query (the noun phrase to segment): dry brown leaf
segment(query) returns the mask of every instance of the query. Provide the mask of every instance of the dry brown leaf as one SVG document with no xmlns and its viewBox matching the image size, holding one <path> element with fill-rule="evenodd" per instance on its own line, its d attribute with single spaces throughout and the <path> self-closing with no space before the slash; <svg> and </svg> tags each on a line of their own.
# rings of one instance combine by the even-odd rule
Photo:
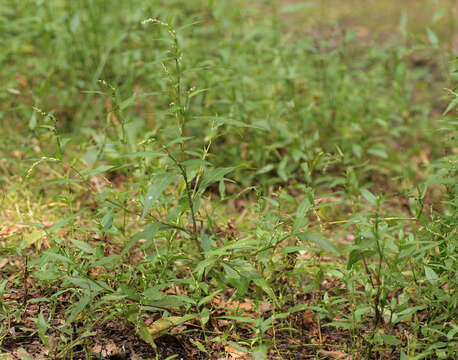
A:
<svg viewBox="0 0 458 360">
<path fill-rule="evenodd" d="M 358 26 L 359 27 L 354 27 L 358 36 L 362 39 L 366 39 L 370 38 L 371 32 L 370 34 L 370 30 L 366 27 Z"/>
<path fill-rule="evenodd" d="M 13 358 L 23 360 L 27 360 L 31 358 L 33 358 L 25 349 L 21 348 L 20 348 L 16 350 Z"/>
<path fill-rule="evenodd" d="M 15 158 L 20 158 L 22 154 L 22 153 L 17 150 L 13 150 L 15 151 L 10 152 L 10 155 Z"/>
<path fill-rule="evenodd" d="M 143 360 L 141 359 L 143 358 L 138 355 L 133 351 L 131 351 L 130 358 L 130 360 Z"/>
<path fill-rule="evenodd" d="M 4 226 L 0 231 L 0 239 L 3 238 L 5 238 L 12 235 L 18 231 L 23 226 L 15 225 L 7 225 L 9 226 Z"/>
<path fill-rule="evenodd" d="M 120 353 L 120 351 L 116 344 L 115 344 L 113 340 L 109 340 L 107 343 L 101 344 L 96 344 L 92 349 L 93 353 L 101 355 L 103 357 L 112 357 L 112 356 Z"/>
<path fill-rule="evenodd" d="M 9 261 L 8 258 L 5 258 L 1 260 L 0 263 L 0 269 L 2 268 L 7 264 L 8 264 Z"/>
<path fill-rule="evenodd" d="M 329 357 L 333 359 L 344 360 L 352 360 L 352 356 L 339 351 L 334 351 L 320 350 L 320 353 L 325 356 Z"/>
<path fill-rule="evenodd" d="M 0 353 L 0 360 L 14 360 L 14 358 L 13 354 L 9 353 Z"/>
<path fill-rule="evenodd" d="M 119 128 L 120 124 L 119 120 L 114 111 L 112 111 L 112 105 L 109 99 L 107 98 L 105 101 L 107 111 L 109 114 L 114 123 L 115 123 Z"/>
<path fill-rule="evenodd" d="M 248 302 L 243 302 L 242 304 L 241 302 L 238 308 L 246 311 L 251 311 L 252 309 L 252 304 Z"/>
<path fill-rule="evenodd" d="M 240 351 L 231 347 L 232 346 L 226 345 L 225 347 L 225 351 L 233 357 L 231 358 L 238 359 L 245 359 L 248 354 L 245 352 Z"/>
<path fill-rule="evenodd" d="M 20 87 L 26 87 L 28 83 L 27 78 L 25 77 L 23 73 L 22 73 L 19 72 L 14 74 L 15 79 L 17 80 Z"/>
<path fill-rule="evenodd" d="M 43 218 L 42 220 L 42 224 L 45 228 L 49 228 L 54 225 L 53 224 L 50 220 L 49 220 L 45 218 Z"/>
<path fill-rule="evenodd" d="M 240 302 L 236 300 L 226 303 L 224 303 L 219 297 L 215 297 L 211 300 L 213 304 L 220 308 L 225 308 L 229 310 L 228 313 L 232 315 L 237 311 L 241 311 L 242 310 L 244 314 L 251 311 L 253 307 L 251 303 L 247 302 L 240 303 Z"/>
<path fill-rule="evenodd" d="M 422 151 L 420 154 L 420 160 L 423 162 L 421 163 L 430 164 L 429 155 L 429 151 Z"/>
<path fill-rule="evenodd" d="M 272 310 L 273 306 L 274 305 L 270 302 L 269 302 L 265 301 L 267 302 L 262 302 L 258 307 L 258 313 L 263 313 Z"/>
<path fill-rule="evenodd" d="M 175 327 L 170 330 L 170 334 L 174 335 L 175 334 L 180 334 L 184 332 L 187 328 L 187 326 L 185 325 L 180 325 Z"/>
<path fill-rule="evenodd" d="M 148 331 L 152 338 L 154 339 L 162 334 L 162 332 L 169 329 L 178 323 L 179 323 L 182 318 L 183 317 L 173 316 L 166 318 L 162 318 L 154 322 L 149 326 L 148 327 Z"/>
<path fill-rule="evenodd" d="M 101 276 L 105 276 L 107 272 L 106 268 L 103 266 L 95 266 L 89 270 L 91 271 L 89 272 L 91 276 L 96 277 Z"/>
<path fill-rule="evenodd" d="M 307 328 L 311 326 L 314 322 L 314 313 L 312 310 L 308 309 L 304 311 L 302 318 L 303 326 Z"/>
<path fill-rule="evenodd" d="M 211 301 L 216 307 L 220 307 L 222 302 L 219 296 L 216 296 L 212 298 Z"/>
</svg>

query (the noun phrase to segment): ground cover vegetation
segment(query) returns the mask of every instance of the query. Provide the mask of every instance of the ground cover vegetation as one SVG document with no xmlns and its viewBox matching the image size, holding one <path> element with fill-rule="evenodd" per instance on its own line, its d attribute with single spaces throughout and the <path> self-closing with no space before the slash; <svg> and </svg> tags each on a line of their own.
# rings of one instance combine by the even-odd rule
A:
<svg viewBox="0 0 458 360">
<path fill-rule="evenodd" d="M 1 47 L 0 136 L 0 359 L 454 359 L 457 352 L 457 153 L 456 130 L 457 10 L 453 1 L 353 1 L 143 0 L 127 1 L 1 0 L 0 13 Z"/>
</svg>

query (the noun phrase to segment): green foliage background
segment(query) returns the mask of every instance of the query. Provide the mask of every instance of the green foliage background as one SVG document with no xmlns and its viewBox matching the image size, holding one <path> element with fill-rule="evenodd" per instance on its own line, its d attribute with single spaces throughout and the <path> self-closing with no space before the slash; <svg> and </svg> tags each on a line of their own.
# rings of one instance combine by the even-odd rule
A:
<svg viewBox="0 0 458 360">
<path fill-rule="evenodd" d="M 344 339 L 337 349 L 356 358 L 451 359 L 456 351 L 456 206 L 456 28 L 455 7 L 447 1 L 426 2 L 424 13 L 397 12 L 398 18 L 382 31 L 354 13 L 350 23 L 332 14 L 340 8 L 331 2 L 170 0 L 128 1 L 3 0 L 0 10 L 0 30 L 6 40 L 0 54 L 0 75 L 5 85 L 0 93 L 2 205 L 5 224 L 0 259 L 7 259 L 0 295 L 19 293 L 25 300 L 0 302 L 0 343 L 5 342 L 12 327 L 37 338 L 56 357 L 90 356 L 91 331 L 115 318 L 134 325 L 139 337 L 154 347 L 159 335 L 192 319 L 202 328 L 187 335 L 203 356 L 216 356 L 212 343 L 232 344 L 257 358 L 292 358 L 302 351 L 315 356 L 336 345 L 312 339 L 308 350 L 279 345 L 284 338 L 311 339 L 296 322 L 299 315 L 311 309 L 320 331 L 335 331 Z M 242 312 L 220 315 L 212 302 L 215 298 L 251 303 L 256 310 L 268 301 L 271 313 L 258 313 L 254 320 Z M 45 310 L 30 318 L 34 326 L 25 329 L 21 320 L 30 303 L 39 302 Z M 144 323 L 145 316 L 157 316 L 169 324 L 157 333 Z M 213 333 L 212 321 L 222 317 L 232 323 L 220 336 Z M 24 286 L 29 279 L 41 297 L 32 298 Z M 13 259 L 18 259 L 25 269 L 19 273 Z M 48 337 L 52 333 L 61 340 L 49 344 Z"/>
</svg>

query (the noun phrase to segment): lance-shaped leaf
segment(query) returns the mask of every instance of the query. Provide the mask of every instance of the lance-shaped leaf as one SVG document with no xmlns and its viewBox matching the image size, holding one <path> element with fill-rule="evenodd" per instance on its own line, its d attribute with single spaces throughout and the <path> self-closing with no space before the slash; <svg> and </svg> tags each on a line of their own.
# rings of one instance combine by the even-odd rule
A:
<svg viewBox="0 0 458 360">
<path fill-rule="evenodd" d="M 225 178 L 223 177 L 234 170 L 233 166 L 228 168 L 220 168 L 212 169 L 206 172 L 202 178 L 201 184 L 200 185 L 199 190 L 203 192 L 208 186 Z"/>
<path fill-rule="evenodd" d="M 334 254 L 339 256 L 339 253 L 335 245 L 329 240 L 325 237 L 319 233 L 315 232 L 305 232 L 297 234 L 297 237 L 302 240 L 314 243 Z"/>
<path fill-rule="evenodd" d="M 156 176 L 152 184 L 148 188 L 144 201 L 144 205 L 142 214 L 141 219 L 145 219 L 144 218 L 151 208 L 152 205 L 168 187 L 174 180 L 175 176 L 171 174 L 163 173 Z"/>
</svg>

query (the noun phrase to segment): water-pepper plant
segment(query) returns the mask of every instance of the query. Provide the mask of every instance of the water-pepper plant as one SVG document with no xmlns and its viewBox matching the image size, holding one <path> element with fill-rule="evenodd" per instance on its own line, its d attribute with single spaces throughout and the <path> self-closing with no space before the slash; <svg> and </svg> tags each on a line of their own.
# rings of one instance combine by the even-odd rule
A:
<svg viewBox="0 0 458 360">
<path fill-rule="evenodd" d="M 0 96 L 0 220 L 0 358 L 279 359 L 453 359 L 457 348 L 456 255 L 456 80 L 454 4 L 445 0 L 408 4 L 397 2 L 332 2 L 135 0 L 128 2 L 5 1 L 0 11 L 0 29 L 6 40 L 0 56 L 0 74 L 6 85 Z"/>
</svg>

